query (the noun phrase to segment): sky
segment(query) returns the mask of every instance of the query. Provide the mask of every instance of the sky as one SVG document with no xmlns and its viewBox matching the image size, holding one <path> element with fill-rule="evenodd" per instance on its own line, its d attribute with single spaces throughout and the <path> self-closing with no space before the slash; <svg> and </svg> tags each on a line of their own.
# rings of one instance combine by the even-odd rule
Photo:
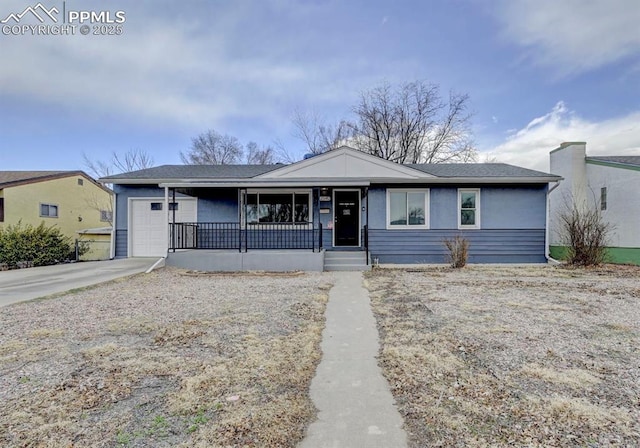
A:
<svg viewBox="0 0 640 448">
<path fill-rule="evenodd" d="M 587 155 L 640 155 L 640 2 L 636 0 L 485 0 L 363 1 L 223 0 L 146 1 L 42 0 L 42 5 L 58 22 L 43 15 L 42 23 L 30 12 L 17 21 L 9 16 L 37 6 L 37 0 L 2 0 L 0 8 L 0 52 L 0 170 L 86 170 L 83 159 L 108 161 L 113 152 L 121 154 L 134 148 L 148 152 L 156 165 L 181 163 L 180 152 L 188 151 L 192 138 L 210 129 L 237 137 L 244 144 L 253 141 L 261 145 L 280 145 L 293 154 L 304 155 L 304 143 L 294 136 L 293 111 L 316 114 L 329 123 L 350 117 L 359 94 L 384 82 L 395 84 L 422 79 L 439 86 L 445 97 L 451 91 L 469 94 L 473 136 L 481 158 L 547 171 L 549 151 L 566 141 L 587 141 Z M 54 35 L 22 30 L 24 25 L 63 26 L 75 26 L 75 34 Z M 108 13 L 82 23 L 70 13 Z M 115 20 L 119 18 L 121 35 L 93 35 L 116 30 Z M 80 34 L 81 25 L 88 25 L 89 35 Z"/>
</svg>

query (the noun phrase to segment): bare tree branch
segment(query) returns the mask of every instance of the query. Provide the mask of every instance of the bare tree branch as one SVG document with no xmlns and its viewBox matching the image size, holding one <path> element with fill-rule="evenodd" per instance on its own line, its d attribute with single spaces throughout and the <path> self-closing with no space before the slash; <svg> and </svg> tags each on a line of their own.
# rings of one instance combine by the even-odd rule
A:
<svg viewBox="0 0 640 448">
<path fill-rule="evenodd" d="M 83 165 L 91 176 L 96 178 L 105 177 L 117 172 L 128 172 L 152 167 L 154 162 L 149 153 L 141 149 L 131 149 L 123 154 L 119 154 L 113 151 L 109 161 L 96 160 L 92 160 L 83 152 Z"/>
<path fill-rule="evenodd" d="M 295 128 L 294 135 L 296 137 L 304 142 L 309 153 L 316 155 L 335 149 L 344 144 L 350 135 L 350 127 L 346 121 L 341 121 L 336 125 L 326 124 L 315 112 L 304 112 L 297 108 L 294 112 L 293 123 Z"/>
<path fill-rule="evenodd" d="M 450 93 L 448 103 L 442 102 L 438 86 L 421 81 L 416 81 L 401 85 L 394 89 L 388 82 L 360 94 L 359 102 L 353 110 L 357 118 L 352 130 L 354 137 L 350 140 L 358 149 L 398 163 L 429 163 L 456 162 L 475 160 L 476 151 L 470 136 L 469 122 L 471 115 L 467 112 L 469 97 L 465 94 Z"/>
<path fill-rule="evenodd" d="M 259 148 L 255 142 L 249 142 L 246 146 L 246 164 L 257 164 L 262 165 L 273 164 L 277 163 L 277 155 L 274 149 L 270 146 Z"/>
<path fill-rule="evenodd" d="M 184 164 L 199 165 L 216 165 L 235 164 L 240 163 L 243 155 L 243 149 L 237 138 L 226 134 L 222 135 L 212 129 L 192 139 L 192 145 L 190 150 L 186 153 L 180 152 L 180 156 Z"/>
</svg>

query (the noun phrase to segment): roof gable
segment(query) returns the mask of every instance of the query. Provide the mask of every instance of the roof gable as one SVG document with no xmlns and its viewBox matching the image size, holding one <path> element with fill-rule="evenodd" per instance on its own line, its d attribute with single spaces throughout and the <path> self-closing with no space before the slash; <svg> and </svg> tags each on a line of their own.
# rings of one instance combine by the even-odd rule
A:
<svg viewBox="0 0 640 448">
<path fill-rule="evenodd" d="M 434 176 L 405 166 L 344 146 L 339 148 L 293 164 L 269 172 L 255 177 L 263 179 L 306 179 L 311 178 L 334 179 L 358 178 L 373 179 L 411 179 L 430 178 Z"/>
</svg>

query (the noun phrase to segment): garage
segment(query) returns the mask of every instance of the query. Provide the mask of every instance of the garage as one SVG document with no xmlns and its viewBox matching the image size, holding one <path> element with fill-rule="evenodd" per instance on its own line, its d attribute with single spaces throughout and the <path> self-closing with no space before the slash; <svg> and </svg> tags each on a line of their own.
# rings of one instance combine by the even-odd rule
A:
<svg viewBox="0 0 640 448">
<path fill-rule="evenodd" d="M 167 212 L 169 217 L 169 222 L 172 222 L 175 208 L 175 222 L 197 222 L 197 198 L 177 198 L 175 202 L 169 202 L 169 210 L 165 210 L 164 198 L 131 198 L 129 203 L 130 229 L 129 254 L 133 257 L 159 257 L 166 256 L 167 249 L 166 242 L 168 231 L 166 224 Z"/>
</svg>

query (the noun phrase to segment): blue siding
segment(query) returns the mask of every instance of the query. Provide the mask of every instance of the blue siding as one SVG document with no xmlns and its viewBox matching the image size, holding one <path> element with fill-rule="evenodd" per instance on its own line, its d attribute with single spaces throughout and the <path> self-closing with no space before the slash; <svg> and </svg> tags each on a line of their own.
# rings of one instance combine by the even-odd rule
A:
<svg viewBox="0 0 640 448">
<path fill-rule="evenodd" d="M 480 212 L 482 229 L 539 229 L 545 227 L 546 215 L 546 198 L 547 184 L 537 186 L 507 187 L 480 187 Z M 429 216 L 430 230 L 437 230 L 456 229 L 458 225 L 457 187 L 443 187 L 424 185 L 409 185 L 405 188 L 430 188 Z M 376 186 L 369 189 L 369 216 L 370 228 L 386 229 L 386 187 Z"/>
<path fill-rule="evenodd" d="M 371 229 L 369 233 L 369 245 L 372 258 L 378 258 L 380 263 L 445 263 L 447 252 L 443 244 L 444 239 L 460 235 L 469 240 L 469 263 L 532 263 L 545 262 L 545 229 L 539 229 L 469 230 L 465 231 L 451 230 L 393 230 Z"/>
<path fill-rule="evenodd" d="M 198 191 L 204 195 L 198 195 L 198 221 L 203 222 L 238 222 L 238 189 L 213 189 Z"/>
<path fill-rule="evenodd" d="M 126 228 L 121 230 L 116 230 L 116 234 L 115 236 L 116 240 L 115 247 L 115 257 L 117 258 L 128 257 L 128 247 L 127 232 Z"/>
<path fill-rule="evenodd" d="M 441 229 L 448 229 L 457 228 L 457 188 L 430 188 L 430 229 L 436 230 Z"/>
<path fill-rule="evenodd" d="M 481 188 L 481 228 L 486 229 L 544 229 L 546 224 L 546 198 L 547 184 L 536 187 L 514 188 Z"/>
</svg>

